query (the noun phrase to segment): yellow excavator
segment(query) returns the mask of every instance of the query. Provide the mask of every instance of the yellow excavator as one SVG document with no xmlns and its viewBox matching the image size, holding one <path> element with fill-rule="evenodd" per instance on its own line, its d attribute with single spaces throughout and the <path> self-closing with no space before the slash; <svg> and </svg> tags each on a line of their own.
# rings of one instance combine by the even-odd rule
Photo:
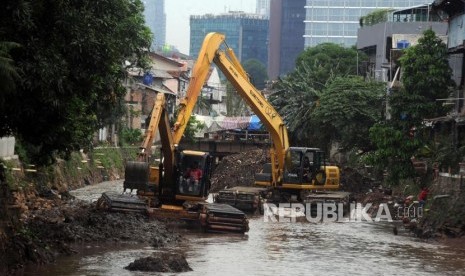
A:
<svg viewBox="0 0 465 276">
<path fill-rule="evenodd" d="M 103 193 L 96 205 L 100 208 L 115 211 L 126 211 L 147 212 L 150 217 L 161 218 L 179 219 L 189 221 L 199 222 L 205 231 L 238 232 L 243 233 L 248 231 L 248 219 L 243 212 L 227 204 L 207 203 L 206 200 L 209 194 L 212 159 L 208 152 L 182 150 L 177 147 L 184 131 L 200 91 L 196 85 L 203 85 L 194 77 L 191 81 L 186 98 L 182 100 L 174 130 L 170 126 L 164 93 L 158 93 L 152 111 L 149 125 L 139 152 L 137 160 L 126 162 L 125 169 L 124 191 L 130 190 L 131 194 Z M 151 166 L 149 160 L 152 153 L 152 146 L 157 130 L 160 134 L 162 160 L 158 166 Z M 200 178 L 194 181 L 185 178 L 194 164 L 200 172 Z M 197 76 L 199 66 L 194 66 L 193 76 Z M 135 190 L 136 194 L 131 193 Z"/>
<path fill-rule="evenodd" d="M 251 84 L 247 75 L 233 51 L 225 42 L 225 35 L 217 33 L 209 33 L 204 41 L 193 69 L 186 97 L 181 101 L 178 115 L 172 130 L 170 130 L 167 114 L 164 108 L 164 96 L 160 93 L 157 98 L 149 127 L 137 161 L 127 163 L 124 189 L 136 189 L 139 197 L 133 197 L 131 201 L 121 195 L 103 195 L 100 204 L 109 209 L 136 209 L 137 204 L 141 210 L 149 206 L 149 214 L 158 217 L 177 217 L 183 219 L 199 220 L 205 228 L 213 230 L 229 230 L 243 232 L 248 231 L 248 221 L 243 213 L 227 204 L 208 204 L 204 202 L 209 190 L 209 179 L 211 159 L 208 153 L 177 149 L 202 88 L 208 77 L 211 65 L 215 63 L 271 134 L 272 144 L 270 151 L 271 162 L 265 165 L 263 171 L 255 176 L 255 183 L 264 188 L 278 201 L 292 197 L 301 199 L 303 192 L 315 190 L 339 190 L 340 180 L 338 167 L 326 165 L 323 151 L 316 148 L 290 147 L 287 130 L 283 120 L 264 95 Z M 181 178 L 188 164 L 194 160 L 200 161 L 204 177 L 199 193 L 193 194 L 185 192 Z M 157 127 L 160 132 L 163 160 L 158 167 L 149 167 L 147 160 Z M 254 198 L 248 194 L 248 201 Z M 306 159 L 309 166 L 305 167 Z"/>
<path fill-rule="evenodd" d="M 271 135 L 272 139 L 272 146 L 270 150 L 271 162 L 265 165 L 262 172 L 255 175 L 255 184 L 272 191 L 276 200 L 280 201 L 294 197 L 300 200 L 305 192 L 317 190 L 338 190 L 340 186 L 340 172 L 337 166 L 327 165 L 324 152 L 318 148 L 290 147 L 287 129 L 282 118 L 261 92 L 252 85 L 246 72 L 232 50 L 225 42 L 225 35 L 218 33 L 210 33 L 206 36 L 197 61 L 198 71 L 193 74 L 199 83 L 204 83 L 210 66 L 214 63 L 221 71 L 252 110 L 259 118 Z M 200 85 L 194 85 L 193 89 L 201 89 Z M 178 128 L 183 128 L 182 124 Z"/>
</svg>

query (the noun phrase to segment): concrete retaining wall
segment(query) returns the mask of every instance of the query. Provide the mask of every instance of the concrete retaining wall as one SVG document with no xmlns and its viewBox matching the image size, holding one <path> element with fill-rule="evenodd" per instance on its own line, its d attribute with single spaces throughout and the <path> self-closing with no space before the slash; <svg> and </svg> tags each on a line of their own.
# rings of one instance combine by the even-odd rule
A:
<svg viewBox="0 0 465 276">
<path fill-rule="evenodd" d="M 459 195 L 461 191 L 465 191 L 465 174 L 455 174 L 443 173 L 439 173 L 438 180 L 433 183 L 432 187 L 432 191 L 435 195 L 446 194 L 450 195 L 450 196 L 454 197 Z"/>
<path fill-rule="evenodd" d="M 0 138 L 0 158 L 5 159 L 14 159 L 18 157 L 14 154 L 15 142 L 15 137 L 9 136 L 11 137 L 4 137 Z"/>
</svg>

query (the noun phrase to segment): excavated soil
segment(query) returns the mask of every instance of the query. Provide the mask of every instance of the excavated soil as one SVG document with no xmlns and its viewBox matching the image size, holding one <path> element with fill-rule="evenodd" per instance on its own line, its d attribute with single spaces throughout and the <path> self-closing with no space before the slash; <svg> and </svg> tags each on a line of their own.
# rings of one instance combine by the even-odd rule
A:
<svg viewBox="0 0 465 276">
<path fill-rule="evenodd" d="M 77 243 L 89 243 L 93 242 L 106 243 L 145 243 L 157 247 L 162 247 L 168 244 L 173 244 L 181 241 L 180 235 L 169 230 L 164 223 L 156 220 L 149 220 L 144 214 L 130 213 L 113 213 L 96 209 L 94 204 L 74 199 L 67 201 L 55 199 L 45 199 L 41 198 L 40 202 L 47 208 L 30 209 L 21 226 L 11 227 L 12 236 L 1 251 L 5 254 L 0 259 L 6 266 L 0 269 L 0 274 L 7 271 L 11 272 L 19 268 L 26 263 L 44 264 L 52 262 L 59 255 L 76 253 L 72 246 Z"/>
<path fill-rule="evenodd" d="M 71 201 L 58 207 L 46 210 L 39 210 L 34 213 L 27 222 L 27 226 L 37 234 L 51 240 L 58 240 L 66 242 L 108 242 L 129 241 L 142 243 L 145 242 L 150 243 L 156 241 L 157 245 L 163 242 L 169 242 L 178 240 L 179 236 L 169 231 L 161 222 L 154 220 L 148 220 L 144 214 L 132 213 L 122 213 L 110 212 L 96 209 L 94 205 L 80 201 Z M 160 237 L 164 237 L 163 241 L 159 241 Z"/>
<path fill-rule="evenodd" d="M 246 186 L 252 186 L 254 183 L 254 174 L 261 171 L 265 163 L 269 163 L 270 161 L 269 151 L 265 149 L 259 149 L 255 150 L 251 150 L 246 152 L 231 155 L 224 157 L 214 171 L 211 180 L 211 192 L 217 192 L 225 187 Z"/>
<path fill-rule="evenodd" d="M 192 269 L 187 262 L 185 258 L 182 254 L 174 253 L 170 253 L 165 252 L 161 253 L 157 253 L 156 255 L 148 257 L 137 259 L 124 268 L 131 271 L 158 272 L 183 272 L 192 271 Z"/>
</svg>

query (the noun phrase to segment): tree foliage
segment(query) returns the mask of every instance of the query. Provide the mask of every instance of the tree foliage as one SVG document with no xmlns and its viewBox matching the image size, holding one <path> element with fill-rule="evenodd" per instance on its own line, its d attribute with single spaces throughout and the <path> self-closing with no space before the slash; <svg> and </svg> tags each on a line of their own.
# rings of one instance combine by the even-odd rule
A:
<svg viewBox="0 0 465 276">
<path fill-rule="evenodd" d="M 401 128 L 399 124 L 391 121 L 386 122 L 380 122 L 374 125 L 370 130 L 370 138 L 376 147 L 376 150 L 366 156 L 366 162 L 373 164 L 377 168 L 381 170 L 386 169 L 388 173 L 387 182 L 393 185 L 398 184 L 401 179 L 406 179 L 414 176 L 415 172 L 411 162 L 411 159 L 414 153 L 420 146 L 419 140 L 409 136 L 409 130 Z"/>
<path fill-rule="evenodd" d="M 313 147 L 320 143 L 314 140 L 323 136 L 315 137 L 313 134 L 317 132 L 318 124 L 315 124 L 312 119 L 313 113 L 317 105 L 321 92 L 309 87 L 306 89 L 298 91 L 292 90 L 296 88 L 293 82 L 286 78 L 281 80 L 278 86 L 280 89 L 268 98 L 284 120 L 289 131 L 289 137 L 294 145 L 308 145 L 310 142 Z"/>
<path fill-rule="evenodd" d="M 249 75 L 251 83 L 258 89 L 261 90 L 265 88 L 266 82 L 268 78 L 266 66 L 258 60 L 256 59 L 250 59 L 245 61 L 242 65 L 245 70 Z"/>
<path fill-rule="evenodd" d="M 195 135 L 197 132 L 202 130 L 205 126 L 205 124 L 201 121 L 197 120 L 195 116 L 192 116 L 190 117 L 183 135 L 184 136 L 183 140 L 189 141 L 193 141 L 195 139 Z"/>
<path fill-rule="evenodd" d="M 126 145 L 133 145 L 142 141 L 143 137 L 143 134 L 141 130 L 139 129 L 132 129 L 127 127 L 123 127 L 121 131 L 121 144 Z"/>
<path fill-rule="evenodd" d="M 353 48 L 345 48 L 336 44 L 324 43 L 307 49 L 297 58 L 295 70 L 275 84 L 274 88 L 277 92 L 270 96 L 270 100 L 284 119 L 289 130 L 291 139 L 294 144 L 317 146 L 324 147 L 329 146 L 328 139 L 333 136 L 333 131 L 327 132 L 329 128 L 323 128 L 322 124 L 313 118 L 315 109 L 318 104 L 323 91 L 335 78 L 348 76 L 357 74 L 357 57 L 360 61 L 365 59 L 365 55 L 357 55 L 357 51 Z"/>
<path fill-rule="evenodd" d="M 233 85 L 228 82 L 226 84 L 226 102 L 227 116 L 243 116 L 249 113 L 249 108 L 246 103 L 233 86 Z M 267 75 L 266 68 L 259 60 L 254 59 L 250 59 L 241 64 L 249 76 L 250 81 L 256 88 L 260 90 L 265 88 L 265 84 L 268 77 Z"/>
<path fill-rule="evenodd" d="M 11 50 L 20 46 L 18 43 L 11 42 L 5 41 L 0 41 L 0 89 L 3 93 L 7 94 L 13 93 L 16 87 L 15 81 L 19 78 L 19 76 L 16 65 L 15 65 L 10 53 Z M 4 108 L 5 103 L 4 98 L 0 97 L 0 108 Z"/>
<path fill-rule="evenodd" d="M 425 118 L 432 118 L 446 115 L 448 110 L 436 99 L 448 97 L 453 85 L 451 70 L 448 64 L 446 46 L 435 34 L 432 30 L 427 30 L 419 40 L 418 45 L 408 48 L 400 60 L 401 64 L 403 88 L 394 92 L 387 97 L 391 108 L 392 119 L 386 122 L 381 122 L 375 125 L 370 131 L 370 137 L 378 149 L 370 156 L 369 161 L 378 166 L 387 168 L 390 183 L 395 184 L 400 180 L 414 176 L 411 158 L 417 155 L 428 143 L 430 139 L 429 132 L 423 123 Z"/>
<path fill-rule="evenodd" d="M 454 85 L 452 78 L 452 71 L 449 65 L 447 51 L 447 46 L 435 34 L 431 29 L 423 32 L 423 37 L 419 39 L 419 44 L 406 50 L 404 55 L 400 58 L 402 74 L 402 82 L 404 89 L 401 93 L 394 93 L 392 96 L 392 112 L 394 117 L 399 116 L 403 114 L 408 116 L 410 122 L 416 125 L 420 124 L 425 118 L 432 118 L 445 115 L 450 108 L 444 106 L 442 101 L 436 99 L 447 98 L 450 94 Z"/>
<path fill-rule="evenodd" d="M 114 113 L 122 112 L 122 106 L 125 90 L 120 82 L 124 77 L 124 61 L 128 60 L 134 63 L 142 57 L 144 48 L 150 46 L 150 30 L 145 26 L 142 13 L 143 5 L 139 0 L 119 0 L 85 1 L 67 0 L 60 1 L 44 0 L 6 0 L 0 12 L 0 40 L 18 43 L 21 47 L 11 49 L 10 54 L 16 65 L 19 78 L 15 79 L 15 95 L 2 93 L 0 102 L 6 103 L 0 110 L 0 136 L 11 133 L 18 137 L 33 156 L 33 161 L 41 163 L 50 162 L 52 154 L 56 152 L 68 153 L 89 144 L 95 130 L 100 126 L 120 116 Z"/>
<path fill-rule="evenodd" d="M 293 81 L 298 89 L 297 90 L 303 91 L 307 86 L 320 91 L 333 79 L 338 76 L 357 75 L 357 63 L 363 61 L 366 57 L 363 55 L 358 55 L 357 51 L 354 47 L 348 48 L 332 43 L 324 43 L 313 47 L 307 48 L 303 53 L 299 55 L 296 61 L 296 67 L 294 71 L 289 74 L 288 78 Z"/>
<path fill-rule="evenodd" d="M 377 9 L 364 16 L 360 17 L 359 22 L 360 26 L 362 27 L 367 26 L 371 26 L 379 23 L 388 21 L 388 17 L 389 13 L 393 11 L 393 9 Z"/>
<path fill-rule="evenodd" d="M 364 81 L 362 77 L 353 76 L 349 77 L 339 77 L 329 84 L 327 88 L 321 94 L 317 107 L 312 115 L 314 121 L 324 127 L 326 133 L 331 133 L 332 140 L 340 142 L 343 148 L 350 149 L 360 149 L 364 151 L 369 151 L 373 148 L 369 137 L 369 128 L 382 119 L 383 111 L 383 103 L 385 92 L 385 84 L 380 82 L 368 81 Z"/>
</svg>

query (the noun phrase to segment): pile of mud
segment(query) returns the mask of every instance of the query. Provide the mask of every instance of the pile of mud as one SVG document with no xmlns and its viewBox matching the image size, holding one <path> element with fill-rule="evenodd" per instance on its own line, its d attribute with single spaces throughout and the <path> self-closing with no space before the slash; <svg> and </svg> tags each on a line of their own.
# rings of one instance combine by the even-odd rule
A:
<svg viewBox="0 0 465 276">
<path fill-rule="evenodd" d="M 19 268 L 22 264 L 31 262 L 39 264 L 50 263 L 60 254 L 71 254 L 76 252 L 73 248 L 74 243 L 98 242 L 103 243 L 107 242 L 116 243 L 126 242 L 131 243 L 145 243 L 160 247 L 182 241 L 180 235 L 168 229 L 163 222 L 148 219 L 144 214 L 130 213 L 113 213 L 96 209 L 94 205 L 80 200 L 72 200 L 67 202 L 50 204 L 51 208 L 31 210 L 21 226 L 14 229 L 16 233 L 10 238 L 2 251 L 5 257 L 0 259 L 9 271 Z"/>
<path fill-rule="evenodd" d="M 137 259 L 124 268 L 131 271 L 158 272 L 183 272 L 192 271 L 192 269 L 187 262 L 185 258 L 182 254 L 176 253 L 169 253 L 166 252 L 162 253 L 157 253 L 156 255 L 148 257 Z"/>
<path fill-rule="evenodd" d="M 264 149 L 259 149 L 255 150 L 252 150 L 224 157 L 216 168 L 211 178 L 211 192 L 217 192 L 225 187 L 246 186 L 252 186 L 254 183 L 254 174 L 261 171 L 265 163 L 269 163 L 270 161 L 269 151 Z"/>
<path fill-rule="evenodd" d="M 26 226 L 36 234 L 50 240 L 59 240 L 65 242 L 106 242 L 129 241 L 142 243 L 157 240 L 157 243 L 178 241 L 180 236 L 168 230 L 162 222 L 154 220 L 148 220 L 147 215 L 136 213 L 122 213 L 110 212 L 96 209 L 94 205 L 81 201 L 75 200 L 58 207 L 45 210 L 37 210 L 26 222 Z"/>
</svg>

